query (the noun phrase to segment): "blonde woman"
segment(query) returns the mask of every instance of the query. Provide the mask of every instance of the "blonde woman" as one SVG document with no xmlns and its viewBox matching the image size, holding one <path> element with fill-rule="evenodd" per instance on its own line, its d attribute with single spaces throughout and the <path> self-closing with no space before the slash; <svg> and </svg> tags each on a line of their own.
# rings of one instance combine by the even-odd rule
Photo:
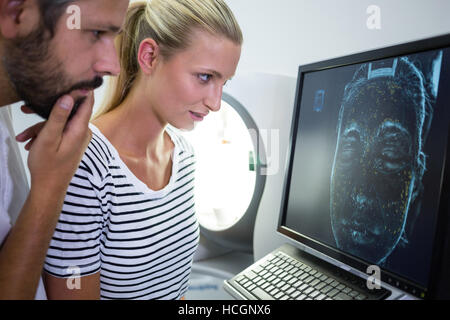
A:
<svg viewBox="0 0 450 320">
<path fill-rule="evenodd" d="M 92 138 L 81 163 L 69 187 L 62 212 L 48 252 L 45 267 L 45 282 L 49 299 L 180 299 L 186 294 L 193 256 L 198 245 L 199 229 L 195 214 L 193 193 L 195 160 L 192 148 L 172 127 L 189 131 L 210 112 L 219 110 L 223 86 L 234 74 L 241 54 L 242 34 L 234 16 L 223 0 L 154 0 L 147 3 L 135 3 L 130 7 L 123 32 L 118 42 L 121 72 L 114 85 L 110 100 L 91 124 Z"/>
</svg>

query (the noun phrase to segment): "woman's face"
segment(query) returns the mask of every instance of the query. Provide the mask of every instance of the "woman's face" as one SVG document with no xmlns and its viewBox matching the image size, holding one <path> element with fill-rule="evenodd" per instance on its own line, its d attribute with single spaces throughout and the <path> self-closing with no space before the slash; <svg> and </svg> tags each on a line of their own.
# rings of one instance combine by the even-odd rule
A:
<svg viewBox="0 0 450 320">
<path fill-rule="evenodd" d="M 186 130 L 192 130 L 197 122 L 202 121 L 210 111 L 216 111 L 220 110 L 223 86 L 235 73 L 241 55 L 241 46 L 222 36 L 215 36 L 203 31 L 198 31 L 193 34 L 191 45 L 186 49 L 177 53 L 166 60 L 161 60 L 152 76 L 153 80 L 152 91 L 150 97 L 154 111 L 162 122 L 168 123 L 179 129 Z"/>
<path fill-rule="evenodd" d="M 375 263 L 380 263 L 394 250 L 404 230 L 405 223 L 412 198 L 412 192 L 416 177 L 414 170 L 415 156 L 414 142 L 418 131 L 415 127 L 415 117 L 412 106 L 398 96 L 384 99 L 372 99 L 380 90 L 390 92 L 401 91 L 391 85 L 386 88 L 373 84 L 366 87 L 362 94 L 350 103 L 343 106 L 343 112 L 341 120 L 331 180 L 331 215 L 333 231 L 337 245 L 341 249 Z"/>
</svg>

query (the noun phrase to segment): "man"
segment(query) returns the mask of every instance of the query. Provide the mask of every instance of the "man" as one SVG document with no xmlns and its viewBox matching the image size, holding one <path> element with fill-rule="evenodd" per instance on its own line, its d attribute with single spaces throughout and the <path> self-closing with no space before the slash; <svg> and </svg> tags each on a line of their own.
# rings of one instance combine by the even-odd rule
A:
<svg viewBox="0 0 450 320">
<path fill-rule="evenodd" d="M 92 90 L 100 86 L 104 75 L 118 75 L 120 68 L 114 45 L 114 39 L 121 28 L 128 5 L 129 0 L 0 0 L 0 198 L 0 299 L 23 299 L 46 298 L 40 284 L 40 277 L 47 249 L 61 210 L 66 190 L 90 139 L 88 124 L 93 104 Z M 27 108 L 49 120 L 33 126 L 17 137 L 19 141 L 33 140 L 26 146 L 30 151 L 28 161 L 31 179 L 30 193 L 26 193 L 26 180 L 11 126 L 10 112 L 7 105 L 24 100 Z"/>
</svg>

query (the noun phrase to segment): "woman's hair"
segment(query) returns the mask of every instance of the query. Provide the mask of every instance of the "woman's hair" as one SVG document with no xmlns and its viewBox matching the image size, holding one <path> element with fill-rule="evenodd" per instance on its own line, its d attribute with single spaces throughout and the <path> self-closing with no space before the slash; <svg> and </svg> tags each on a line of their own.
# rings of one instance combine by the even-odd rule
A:
<svg viewBox="0 0 450 320">
<path fill-rule="evenodd" d="M 102 106 L 93 118 L 96 118 L 112 110 L 121 104 L 127 96 L 139 72 L 139 65 L 137 57 L 141 42 L 147 38 L 152 38 L 158 44 L 162 58 L 166 60 L 178 52 L 189 47 L 192 40 L 192 36 L 196 30 L 206 31 L 212 34 L 225 37 L 238 45 L 242 45 L 243 39 L 241 30 L 232 12 L 223 0 L 152 0 L 132 3 L 128 10 L 122 33 L 118 36 L 116 42 L 121 68 L 120 76 L 110 78 L 108 92 Z"/>
</svg>

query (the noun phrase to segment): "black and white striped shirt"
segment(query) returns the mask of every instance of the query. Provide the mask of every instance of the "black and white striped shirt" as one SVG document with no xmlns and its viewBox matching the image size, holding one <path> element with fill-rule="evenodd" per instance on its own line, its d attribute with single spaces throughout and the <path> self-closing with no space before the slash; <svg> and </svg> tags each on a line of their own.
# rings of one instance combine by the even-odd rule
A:
<svg viewBox="0 0 450 320">
<path fill-rule="evenodd" d="M 195 160 L 192 148 L 185 139 L 168 126 L 166 130 L 174 143 L 172 175 L 168 184 L 163 190 L 155 191 L 150 189 L 132 173 L 120 158 L 117 151 L 95 126 L 90 124 L 93 136 L 78 169 L 69 186 L 60 218 L 48 251 L 44 269 L 47 273 L 60 278 L 72 277 L 78 273 L 83 276 L 100 272 L 101 299 L 178 299 L 186 293 L 194 254 L 198 245 L 199 229 L 194 206 L 194 172 Z"/>
</svg>

